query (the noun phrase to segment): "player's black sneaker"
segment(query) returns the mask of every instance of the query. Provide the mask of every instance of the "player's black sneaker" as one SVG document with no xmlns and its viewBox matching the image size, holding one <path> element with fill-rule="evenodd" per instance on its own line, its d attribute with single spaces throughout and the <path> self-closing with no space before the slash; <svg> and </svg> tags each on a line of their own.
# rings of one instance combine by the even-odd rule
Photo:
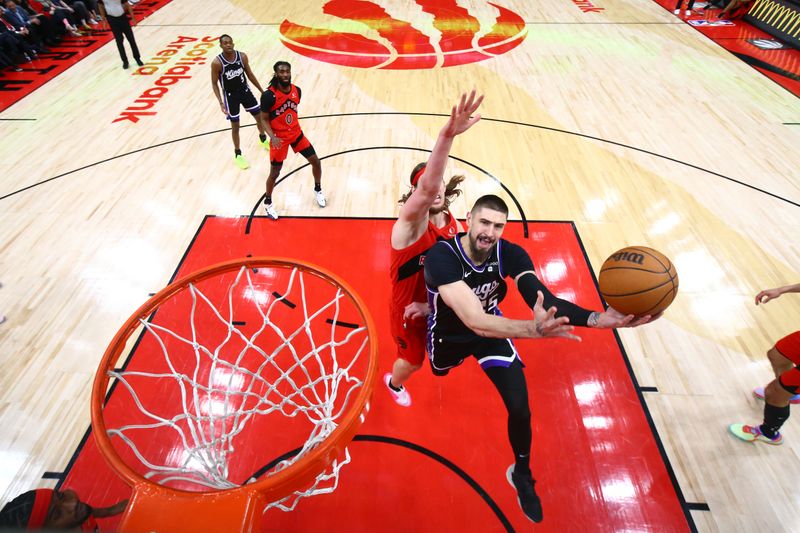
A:
<svg viewBox="0 0 800 533">
<path fill-rule="evenodd" d="M 513 463 L 508 469 L 506 475 L 508 481 L 517 492 L 518 498 L 518 502 L 526 517 L 536 523 L 543 521 L 543 513 L 540 499 L 535 491 L 535 482 L 530 473 L 524 474 L 519 474 L 515 473 L 515 466 Z"/>
</svg>

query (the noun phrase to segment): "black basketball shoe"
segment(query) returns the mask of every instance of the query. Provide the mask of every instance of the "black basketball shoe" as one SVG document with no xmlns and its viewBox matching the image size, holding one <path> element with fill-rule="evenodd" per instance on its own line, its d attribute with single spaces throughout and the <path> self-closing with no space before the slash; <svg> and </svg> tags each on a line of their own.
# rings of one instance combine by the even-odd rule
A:
<svg viewBox="0 0 800 533">
<path fill-rule="evenodd" d="M 508 469 L 506 475 L 508 481 L 517 492 L 518 498 L 518 502 L 524 514 L 533 522 L 538 523 L 543 520 L 543 513 L 540 499 L 535 491 L 535 482 L 530 473 L 518 475 L 515 471 L 515 466 L 513 463 Z"/>
</svg>

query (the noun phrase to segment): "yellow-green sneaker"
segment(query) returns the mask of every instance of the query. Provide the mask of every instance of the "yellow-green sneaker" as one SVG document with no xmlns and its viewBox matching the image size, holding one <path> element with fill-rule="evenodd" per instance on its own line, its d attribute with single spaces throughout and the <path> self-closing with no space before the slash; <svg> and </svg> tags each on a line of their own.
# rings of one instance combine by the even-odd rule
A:
<svg viewBox="0 0 800 533">
<path fill-rule="evenodd" d="M 729 427 L 729 431 L 735 436 L 743 441 L 752 442 L 758 441 L 773 445 L 779 445 L 783 443 L 783 436 L 778 431 L 774 438 L 770 438 L 762 433 L 758 425 L 751 426 L 744 424 L 731 424 Z"/>
<path fill-rule="evenodd" d="M 269 152 L 271 146 L 269 137 L 267 137 L 264 141 L 260 141 L 259 139 L 259 144 L 260 144 Z"/>
<path fill-rule="evenodd" d="M 249 164 L 247 160 L 240 154 L 235 156 L 235 163 L 240 169 L 245 170 L 249 168 Z"/>
</svg>

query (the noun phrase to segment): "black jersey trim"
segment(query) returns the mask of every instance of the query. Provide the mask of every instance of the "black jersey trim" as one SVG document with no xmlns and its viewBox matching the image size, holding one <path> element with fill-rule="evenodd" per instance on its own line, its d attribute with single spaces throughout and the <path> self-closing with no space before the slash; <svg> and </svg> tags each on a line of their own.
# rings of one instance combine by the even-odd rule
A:
<svg viewBox="0 0 800 533">
<path fill-rule="evenodd" d="M 491 252 L 484 263 L 482 263 L 483 267 L 481 270 L 471 260 L 464 250 L 460 238 L 462 234 L 458 234 L 454 237 L 458 250 L 460 254 L 467 263 L 475 272 L 482 273 L 485 271 L 491 258 L 493 252 Z"/>
<path fill-rule="evenodd" d="M 411 258 L 399 267 L 397 277 L 398 282 L 411 277 L 423 270 L 424 266 L 422 262 L 426 252 L 423 252 Z"/>
<path fill-rule="evenodd" d="M 302 131 L 301 132 L 300 134 L 295 141 L 291 143 L 291 147 L 294 148 L 299 145 L 300 142 L 304 139 L 304 135 Z"/>
<path fill-rule="evenodd" d="M 227 64 L 229 65 L 234 64 L 238 62 L 240 62 L 240 58 L 239 51 L 235 51 L 235 57 L 233 61 L 227 61 L 224 56 L 224 53 L 222 53 L 217 56 L 220 60 L 223 65 L 223 67 Z"/>
<path fill-rule="evenodd" d="M 502 260 L 501 256 L 501 252 L 502 244 L 504 241 L 501 237 L 498 241 L 496 245 L 498 273 L 499 273 L 502 280 L 506 277 L 504 273 Z"/>
</svg>

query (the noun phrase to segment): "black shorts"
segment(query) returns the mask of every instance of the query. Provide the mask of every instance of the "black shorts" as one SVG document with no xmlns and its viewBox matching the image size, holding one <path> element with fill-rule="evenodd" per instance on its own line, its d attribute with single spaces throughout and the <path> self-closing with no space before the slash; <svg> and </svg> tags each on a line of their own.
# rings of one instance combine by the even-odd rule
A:
<svg viewBox="0 0 800 533">
<path fill-rule="evenodd" d="M 484 338 L 480 337 L 468 342 L 455 342 L 434 338 L 429 331 L 428 338 L 428 355 L 434 375 L 444 375 L 452 368 L 458 366 L 470 355 L 475 357 L 482 368 L 485 369 L 497 366 L 507 367 L 511 365 L 514 360 L 519 358 L 518 354 L 512 341 L 508 339 Z"/>
<path fill-rule="evenodd" d="M 260 112 L 260 106 L 252 92 L 248 90 L 244 91 L 230 93 L 226 92 L 223 93 L 223 101 L 228 114 L 227 118 L 232 122 L 239 122 L 240 118 L 240 104 L 247 111 L 253 114 Z"/>
</svg>

